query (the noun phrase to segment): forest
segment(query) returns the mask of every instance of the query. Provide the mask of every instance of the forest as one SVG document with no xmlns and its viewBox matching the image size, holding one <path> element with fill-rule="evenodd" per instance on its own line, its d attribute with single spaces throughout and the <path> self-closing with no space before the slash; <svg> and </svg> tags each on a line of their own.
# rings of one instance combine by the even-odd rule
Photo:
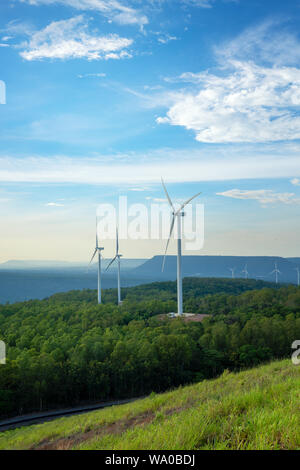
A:
<svg viewBox="0 0 300 470">
<path fill-rule="evenodd" d="M 111 289 L 104 292 L 104 304 L 97 305 L 95 291 L 87 290 L 57 294 L 47 299 L 0 305 L 0 338 L 7 344 L 7 364 L 0 366 L 0 416 L 10 416 L 37 410 L 43 410 L 111 399 L 144 396 L 152 392 L 160 392 L 220 375 L 225 370 L 240 370 L 274 359 L 290 357 L 292 341 L 300 338 L 300 288 L 293 286 L 277 286 L 260 281 L 236 279 L 212 279 L 186 278 L 184 282 L 185 311 L 210 315 L 201 322 L 186 322 L 181 319 L 169 319 L 166 314 L 176 310 L 176 284 L 172 282 L 156 283 L 123 289 L 124 302 L 120 308 L 116 304 L 116 290 Z"/>
</svg>

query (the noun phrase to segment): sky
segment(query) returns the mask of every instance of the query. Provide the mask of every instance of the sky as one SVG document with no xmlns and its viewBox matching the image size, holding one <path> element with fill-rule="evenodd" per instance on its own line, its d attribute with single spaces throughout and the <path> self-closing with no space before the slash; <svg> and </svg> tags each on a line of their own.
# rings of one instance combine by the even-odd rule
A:
<svg viewBox="0 0 300 470">
<path fill-rule="evenodd" d="M 78 261 L 88 260 L 95 243 L 95 215 L 99 204 L 112 204 L 117 207 L 120 196 L 128 198 L 128 204 L 143 204 L 150 211 L 151 204 L 167 203 L 160 180 L 162 176 L 174 201 L 181 202 L 201 191 L 201 196 L 195 201 L 204 206 L 204 244 L 202 249 L 190 254 L 299 256 L 300 162 L 300 0 L 149 0 L 7 0 L 0 5 L 0 262 L 12 259 L 40 259 Z M 164 253 L 165 240 L 136 240 L 123 238 L 119 245 L 125 257 L 142 258 Z M 114 254 L 114 240 L 102 240 L 106 257 Z M 170 254 L 175 254 L 175 240 L 170 243 Z"/>
</svg>

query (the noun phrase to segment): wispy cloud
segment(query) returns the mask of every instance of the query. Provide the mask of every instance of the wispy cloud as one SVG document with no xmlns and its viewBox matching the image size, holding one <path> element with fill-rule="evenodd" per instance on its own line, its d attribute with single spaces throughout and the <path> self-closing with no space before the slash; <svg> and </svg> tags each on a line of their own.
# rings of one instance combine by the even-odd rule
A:
<svg viewBox="0 0 300 470">
<path fill-rule="evenodd" d="M 295 193 L 277 193 L 272 190 L 268 190 L 264 189 L 260 190 L 247 190 L 234 189 L 219 193 L 215 193 L 218 195 L 230 198 L 246 200 L 255 200 L 264 205 L 277 203 L 292 204 L 300 204 L 300 198 L 295 197 Z"/>
<path fill-rule="evenodd" d="M 204 8 L 211 8 L 215 2 L 215 0 L 181 0 L 182 3 L 188 5 Z"/>
<path fill-rule="evenodd" d="M 53 207 L 64 207 L 64 204 L 52 202 L 48 202 L 50 203 L 45 204 L 46 206 Z"/>
<path fill-rule="evenodd" d="M 106 73 L 89 73 L 87 74 L 82 74 L 78 75 L 78 78 L 82 79 L 85 78 L 104 78 L 106 77 Z"/>
<path fill-rule="evenodd" d="M 242 149 L 231 149 L 226 156 L 219 152 L 209 152 L 208 148 L 202 151 L 163 149 L 148 153 L 124 155 L 105 155 L 93 158 L 74 158 L 65 156 L 39 157 L 29 157 L 21 159 L 12 157 L 0 157 L 0 182 L 51 183 L 104 184 L 120 184 L 128 186 L 128 180 L 133 188 L 160 182 L 160 177 L 167 175 L 168 182 L 224 181 L 228 180 L 249 179 L 267 178 L 290 178 L 296 174 L 300 176 L 299 159 L 298 152 L 292 155 L 283 154 L 275 157 L 272 153 L 268 154 L 258 153 L 247 156 L 246 149 L 243 149 L 244 155 L 242 159 L 237 156 Z"/>
<path fill-rule="evenodd" d="M 104 36 L 89 33 L 88 28 L 88 23 L 82 14 L 69 19 L 53 22 L 42 30 L 32 34 L 28 42 L 23 44 L 24 49 L 20 54 L 25 60 L 29 61 L 45 59 L 59 59 L 84 58 L 89 60 L 110 59 L 118 59 L 132 57 L 125 49 L 133 43 L 133 39 L 123 38 L 115 34 Z"/>
<path fill-rule="evenodd" d="M 299 112 L 300 98 L 300 67 L 280 64 L 285 56 L 288 63 L 292 62 L 300 53 L 300 43 L 293 37 L 287 36 L 284 44 L 277 42 L 278 38 L 276 34 L 273 38 L 270 29 L 260 27 L 264 33 L 255 41 L 257 28 L 246 31 L 245 36 L 241 35 L 237 41 L 232 41 L 227 47 L 219 48 L 220 55 L 226 58 L 226 66 L 222 60 L 218 74 L 212 74 L 207 71 L 198 73 L 183 73 L 177 80 L 185 84 L 185 88 L 173 95 L 174 101 L 166 115 L 157 119 L 157 123 L 165 123 L 184 127 L 195 132 L 198 142 L 215 143 L 242 142 L 262 142 L 300 139 L 300 116 Z M 252 59 L 259 57 L 259 50 L 263 58 L 277 57 L 277 62 L 271 65 L 254 63 Z M 244 44 L 248 38 L 252 37 L 252 45 L 248 50 Z M 266 31 L 268 32 L 269 45 L 264 47 Z M 277 48 L 282 59 L 278 61 Z M 293 52 L 288 51 L 293 45 Z"/>
<path fill-rule="evenodd" d="M 170 42 L 171 41 L 177 41 L 178 39 L 178 37 L 167 34 L 159 33 L 159 37 L 158 37 L 157 41 L 162 44 L 166 44 Z"/>
<path fill-rule="evenodd" d="M 148 23 L 148 18 L 140 11 L 116 0 L 20 0 L 24 3 L 27 3 L 34 6 L 45 5 L 58 4 L 71 7 L 78 10 L 85 11 L 94 11 L 99 12 L 110 20 L 120 24 L 133 25 L 138 24 L 141 28 Z"/>
<path fill-rule="evenodd" d="M 257 25 L 248 28 L 235 38 L 215 47 L 214 50 L 220 63 L 225 63 L 230 60 L 254 61 L 260 65 L 264 64 L 281 66 L 294 65 L 298 66 L 300 58 L 300 44 L 297 35 L 282 27 L 283 25 L 281 21 L 273 19 L 269 19 Z"/>
</svg>

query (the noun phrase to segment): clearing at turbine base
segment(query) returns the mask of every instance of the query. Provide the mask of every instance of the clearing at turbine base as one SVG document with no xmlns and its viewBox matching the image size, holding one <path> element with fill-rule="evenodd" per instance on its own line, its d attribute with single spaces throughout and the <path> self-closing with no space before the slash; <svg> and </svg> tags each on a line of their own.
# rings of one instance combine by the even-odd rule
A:
<svg viewBox="0 0 300 470">
<path fill-rule="evenodd" d="M 118 304 L 120 305 L 122 304 L 121 295 L 121 289 L 120 270 L 120 259 L 122 256 L 123 255 L 119 254 L 119 244 L 118 227 L 116 230 L 116 254 L 107 267 L 106 270 L 107 271 L 112 264 L 113 264 L 116 259 L 118 263 Z"/>
<path fill-rule="evenodd" d="M 101 279 L 102 275 L 101 266 L 102 256 L 102 252 L 104 249 L 103 247 L 99 247 L 98 238 L 98 221 L 96 216 L 96 247 L 90 262 L 89 265 L 90 266 L 96 255 L 98 252 L 98 300 L 98 304 L 102 304 L 102 298 Z"/>
<path fill-rule="evenodd" d="M 190 202 L 201 194 L 201 191 L 183 203 L 177 211 L 176 210 L 169 195 L 165 185 L 163 179 L 161 179 L 163 188 L 170 206 L 172 210 L 172 219 L 171 223 L 169 236 L 166 247 L 162 267 L 162 271 L 164 271 L 166 256 L 170 240 L 174 229 L 176 217 L 177 219 L 177 294 L 178 314 L 179 316 L 183 315 L 183 308 L 182 285 L 182 248 L 181 244 L 182 238 L 182 218 L 185 214 L 183 210 L 185 206 L 189 204 Z"/>
</svg>

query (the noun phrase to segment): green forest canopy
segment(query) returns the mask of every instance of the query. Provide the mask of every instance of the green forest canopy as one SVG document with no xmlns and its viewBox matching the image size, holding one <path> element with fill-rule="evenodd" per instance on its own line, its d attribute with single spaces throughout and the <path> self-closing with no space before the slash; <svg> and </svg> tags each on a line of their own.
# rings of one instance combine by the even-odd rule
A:
<svg viewBox="0 0 300 470">
<path fill-rule="evenodd" d="M 176 283 L 170 282 L 152 284 L 124 289 L 124 301 L 121 308 L 115 304 L 116 290 L 104 291 L 104 305 L 97 305 L 95 291 L 88 290 L 58 294 L 41 301 L 37 300 L 0 306 L 0 338 L 6 342 L 8 356 L 6 366 L 0 366 L 0 415 L 4 416 L 38 410 L 117 398 L 141 396 L 153 391 L 158 392 L 218 375 L 225 369 L 236 370 L 254 365 L 274 358 L 288 357 L 291 353 L 291 343 L 300 337 L 300 289 L 293 286 L 270 288 L 263 281 L 189 278 L 184 281 L 185 311 L 211 315 L 201 323 L 190 322 L 186 323 L 180 319 L 171 319 L 162 315 L 176 310 Z"/>
</svg>

